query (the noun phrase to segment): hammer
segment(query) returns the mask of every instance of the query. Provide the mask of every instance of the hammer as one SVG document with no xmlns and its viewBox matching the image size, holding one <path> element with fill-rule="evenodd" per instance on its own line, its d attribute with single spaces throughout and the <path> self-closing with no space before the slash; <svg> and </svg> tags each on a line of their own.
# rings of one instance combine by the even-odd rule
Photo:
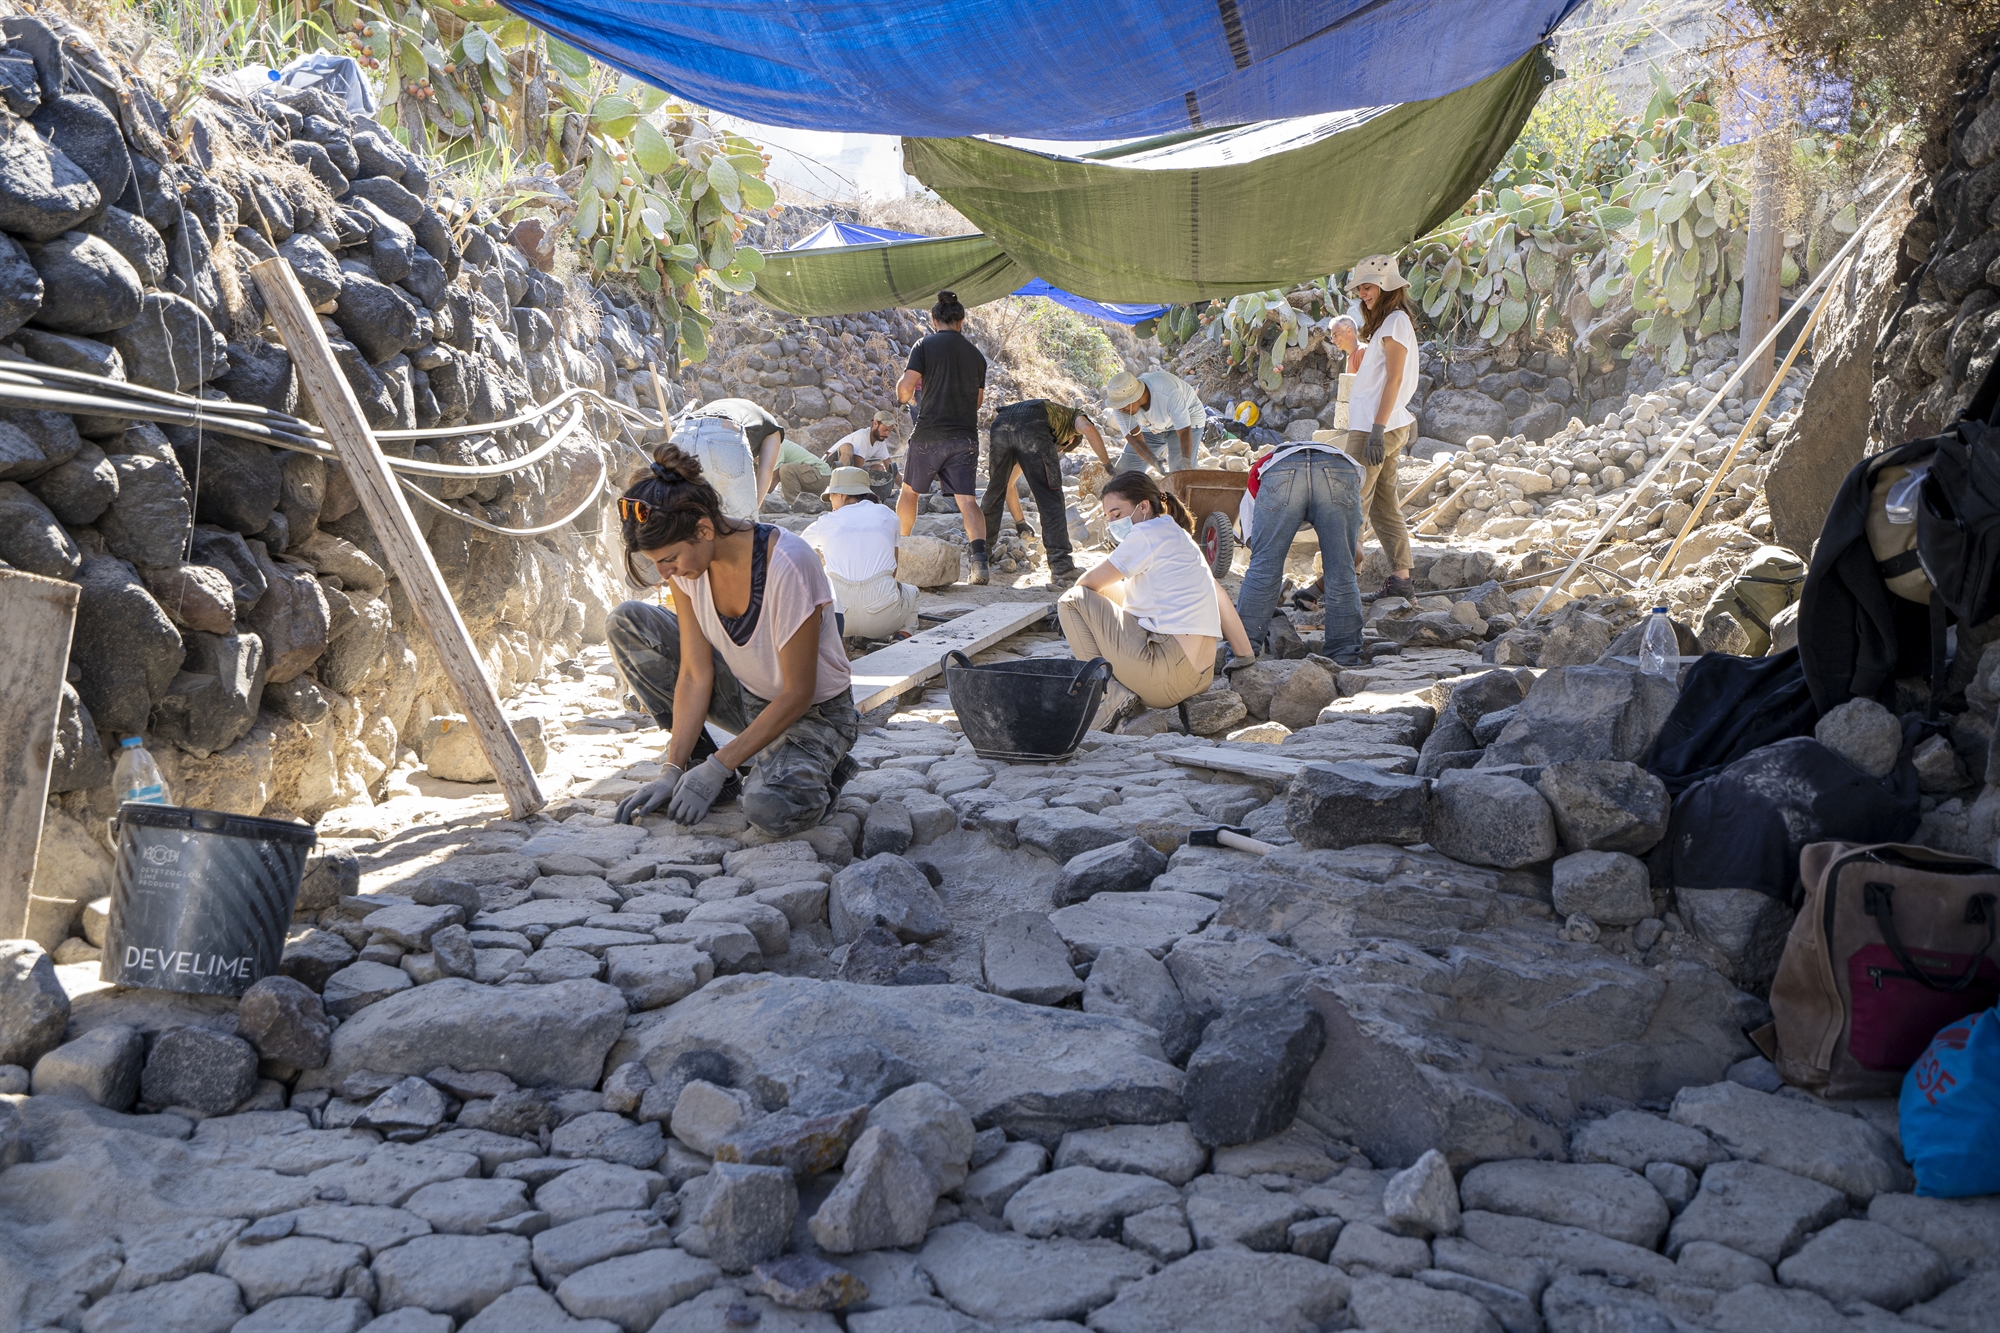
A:
<svg viewBox="0 0 2000 1333">
<path fill-rule="evenodd" d="M 1224 847 L 1253 853 L 1259 855 L 1265 855 L 1280 850 L 1275 845 L 1250 837 L 1250 828 L 1242 827 L 1219 826 L 1211 829 L 1190 829 L 1187 845 L 1197 847 Z"/>
</svg>

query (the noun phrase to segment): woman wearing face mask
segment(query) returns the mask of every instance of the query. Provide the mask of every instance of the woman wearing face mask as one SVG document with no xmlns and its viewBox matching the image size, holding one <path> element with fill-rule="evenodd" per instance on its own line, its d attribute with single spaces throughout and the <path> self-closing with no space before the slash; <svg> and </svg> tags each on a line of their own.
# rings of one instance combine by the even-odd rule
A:
<svg viewBox="0 0 2000 1333">
<path fill-rule="evenodd" d="M 744 813 L 758 828 L 779 837 L 817 825 L 857 768 L 847 756 L 859 731 L 848 666 L 832 608 L 833 596 L 817 554 L 801 538 L 775 527 L 728 518 L 696 461 L 669 443 L 657 450 L 653 467 L 636 475 L 618 503 L 629 582 L 671 586 L 673 610 L 636 600 L 621 604 L 608 619 L 608 638 L 617 666 L 658 723 L 672 732 L 659 778 L 623 800 L 615 818 L 623 824 L 666 806 L 672 820 L 694 825 L 734 787 L 739 767 L 756 762 L 741 788 Z M 710 720 L 735 737 L 719 750 L 704 728 Z"/>
<path fill-rule="evenodd" d="M 1139 702 L 1150 708 L 1169 708 L 1207 689 L 1215 676 L 1216 641 L 1225 636 L 1235 656 L 1246 663 L 1255 656 L 1234 607 L 1219 589 L 1192 535 L 1189 512 L 1142 471 L 1127 471 L 1112 478 L 1100 491 L 1109 538 L 1117 544 L 1111 554 L 1057 600 L 1058 619 L 1075 658 L 1104 657 L 1112 666 L 1113 679 L 1098 716 L 1100 727 L 1113 724 Z"/>
</svg>

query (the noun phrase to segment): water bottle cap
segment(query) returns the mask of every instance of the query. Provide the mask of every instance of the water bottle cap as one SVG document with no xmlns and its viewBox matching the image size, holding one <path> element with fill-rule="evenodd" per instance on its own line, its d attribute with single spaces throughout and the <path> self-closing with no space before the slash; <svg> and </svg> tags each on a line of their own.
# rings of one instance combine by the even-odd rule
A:
<svg viewBox="0 0 2000 1333">
<path fill-rule="evenodd" d="M 142 738 L 138 736 L 129 736 L 121 742 L 121 748 L 132 748 L 142 745 Z"/>
<path fill-rule="evenodd" d="M 1653 613 L 1657 615 L 1663 615 L 1668 613 L 1669 608 L 1665 606 L 1654 606 Z"/>
</svg>

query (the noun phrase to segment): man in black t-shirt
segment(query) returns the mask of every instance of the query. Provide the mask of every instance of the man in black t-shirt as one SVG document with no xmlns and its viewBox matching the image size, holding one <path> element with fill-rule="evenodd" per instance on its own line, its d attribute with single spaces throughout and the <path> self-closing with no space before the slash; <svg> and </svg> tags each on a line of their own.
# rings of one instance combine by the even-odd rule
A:
<svg viewBox="0 0 2000 1333">
<path fill-rule="evenodd" d="M 756 402 L 741 398 L 723 398 L 706 403 L 699 410 L 699 415 L 724 417 L 735 422 L 743 431 L 756 466 L 757 498 L 760 507 L 773 483 L 779 452 L 786 437 L 786 424 Z"/>
<path fill-rule="evenodd" d="M 963 518 L 972 558 L 971 584 L 987 584 L 989 577 L 985 522 L 977 498 L 978 416 L 986 374 L 986 359 L 962 331 L 966 311 L 953 292 L 942 291 L 932 309 L 933 332 L 912 349 L 906 370 L 897 384 L 898 401 L 918 404 L 917 423 L 908 444 L 903 487 L 897 507 L 902 535 L 911 533 L 921 497 L 936 479 L 944 495 L 954 498 Z"/>
</svg>

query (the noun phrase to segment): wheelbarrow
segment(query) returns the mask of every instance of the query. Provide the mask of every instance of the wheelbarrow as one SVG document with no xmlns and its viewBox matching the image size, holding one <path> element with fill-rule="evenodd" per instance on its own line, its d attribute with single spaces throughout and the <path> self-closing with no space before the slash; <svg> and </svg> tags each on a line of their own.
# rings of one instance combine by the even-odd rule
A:
<svg viewBox="0 0 2000 1333">
<path fill-rule="evenodd" d="M 1217 469 L 1184 469 L 1167 473 L 1164 482 L 1166 489 L 1187 508 L 1194 521 L 1194 536 L 1215 577 L 1222 578 L 1229 573 L 1236 546 L 1234 527 L 1242 498 L 1247 488 L 1248 473 Z"/>
</svg>

